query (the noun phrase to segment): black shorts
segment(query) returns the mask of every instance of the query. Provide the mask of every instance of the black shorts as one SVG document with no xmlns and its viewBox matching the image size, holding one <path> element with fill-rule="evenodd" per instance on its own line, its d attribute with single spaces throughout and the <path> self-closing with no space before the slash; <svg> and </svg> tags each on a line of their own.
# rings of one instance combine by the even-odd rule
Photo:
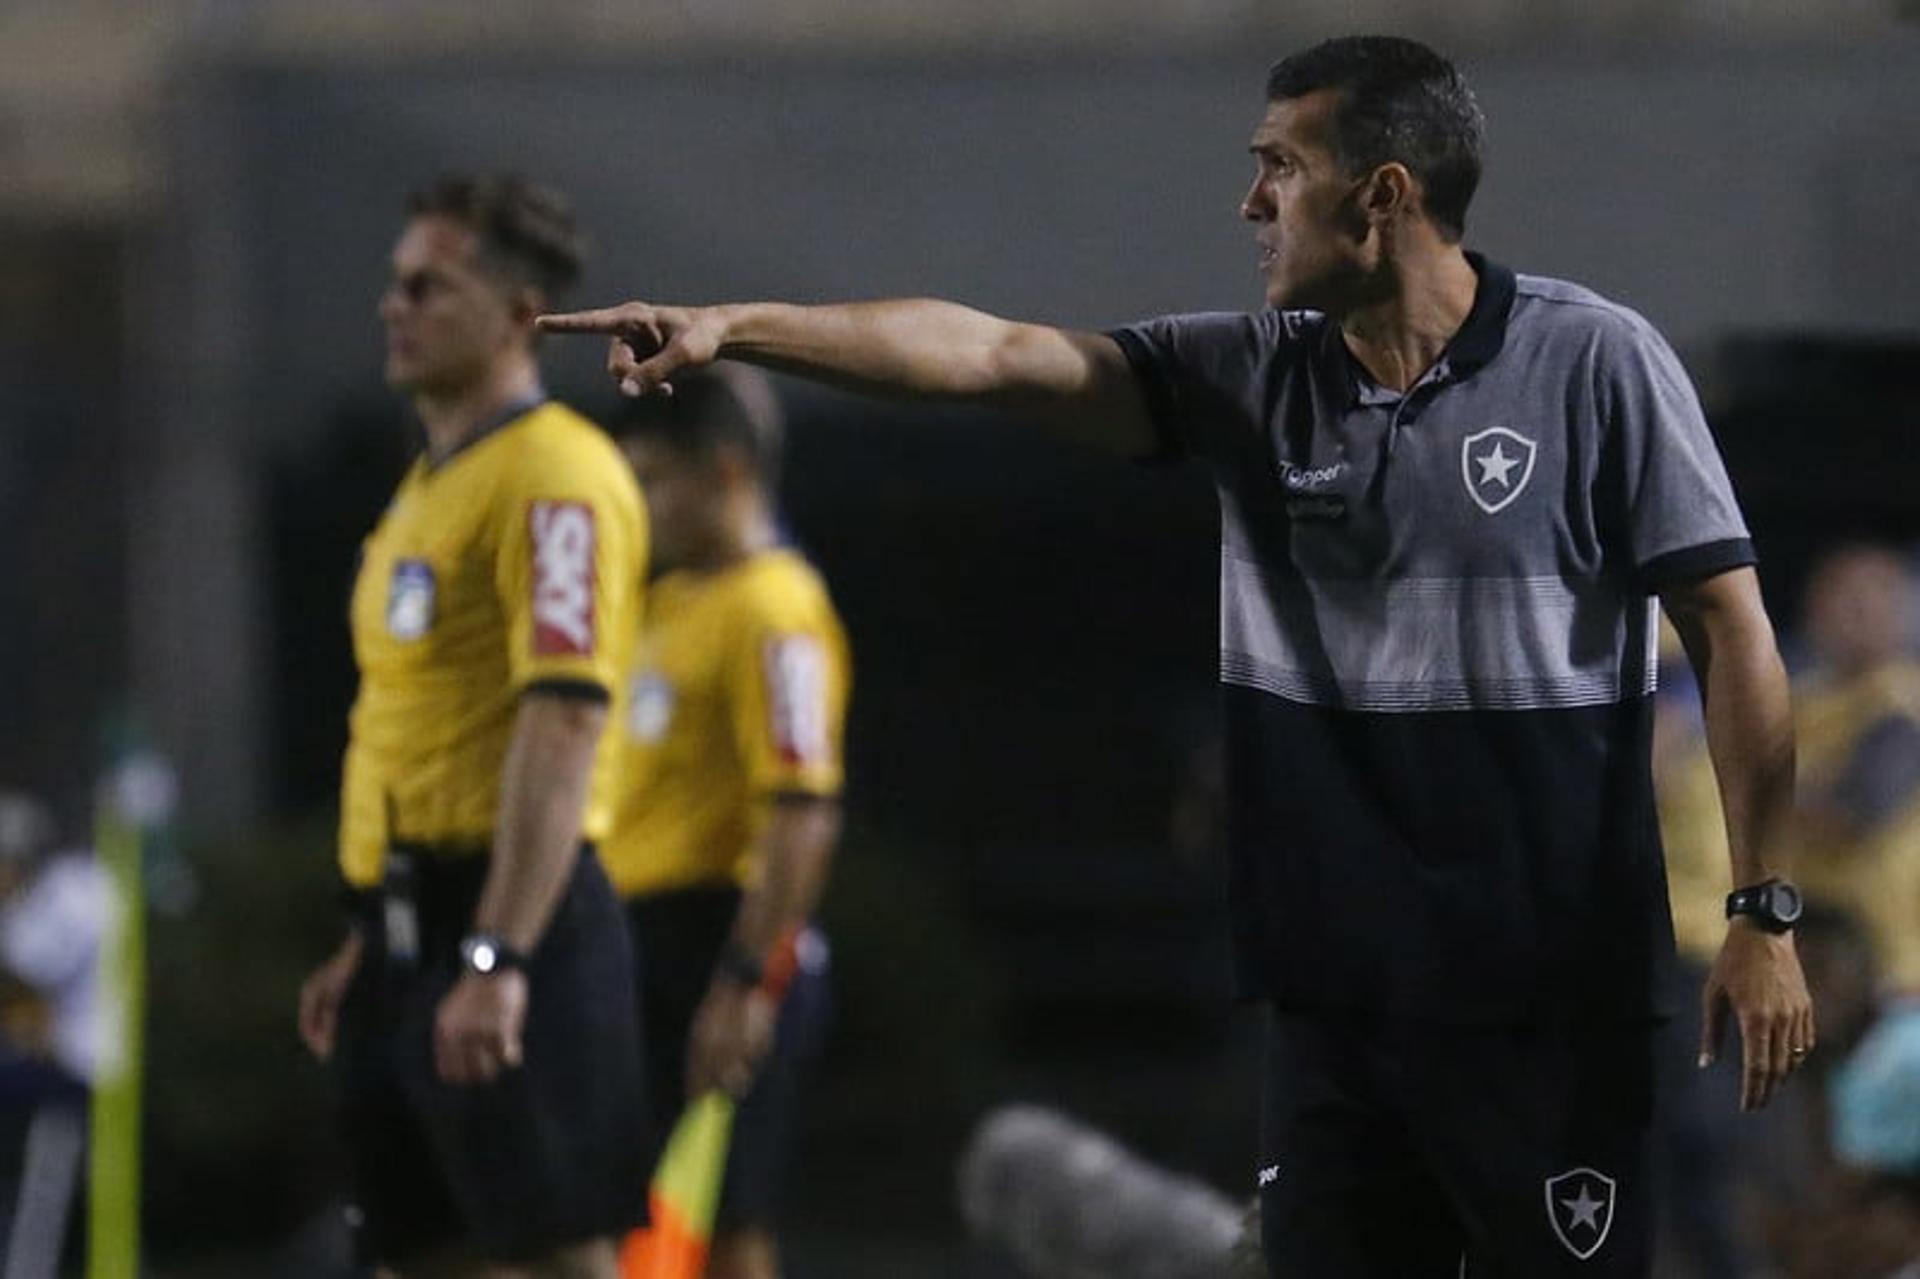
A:
<svg viewBox="0 0 1920 1279">
<path fill-rule="evenodd" d="M 741 893 L 733 887 L 715 884 L 630 899 L 628 909 L 634 946 L 650 1117 L 659 1150 L 686 1101 L 685 1071 L 690 1024 L 711 980 L 737 911 Z M 783 1188 L 792 1155 L 800 1092 L 809 1064 L 818 1054 L 830 1016 L 830 982 L 824 943 L 816 938 L 801 945 L 800 963 L 783 999 L 772 1049 L 736 1112 L 717 1219 L 718 1229 L 774 1225 L 778 1220 Z"/>
<path fill-rule="evenodd" d="M 547 931 L 531 956 L 523 1065 L 485 1086 L 451 1087 L 437 1077 L 431 1040 L 437 1007 L 461 972 L 457 944 L 469 932 L 488 863 L 480 855 L 453 860 L 412 859 L 418 958 L 406 960 L 404 942 L 389 938 L 382 898 L 371 894 L 363 901 L 364 959 L 342 1007 L 335 1061 L 345 1134 L 355 1177 L 360 1250 L 365 1260 L 396 1264 L 450 1247 L 500 1261 L 524 1260 L 566 1245 L 620 1234 L 646 1221 L 647 1130 L 633 1081 L 642 1067 L 633 1009 L 631 954 L 617 900 L 591 848 L 583 850 Z"/>
<path fill-rule="evenodd" d="M 1483 1279 L 1643 1279 L 1650 1271 L 1657 1198 L 1651 1179 L 1650 1143 L 1656 1052 L 1676 1050 L 1658 1023 L 1483 1027 L 1361 1020 L 1336 1015 L 1275 1011 L 1270 1032 L 1258 1187 L 1268 1268 L 1273 1276 L 1338 1276 L 1344 1279 Z"/>
</svg>

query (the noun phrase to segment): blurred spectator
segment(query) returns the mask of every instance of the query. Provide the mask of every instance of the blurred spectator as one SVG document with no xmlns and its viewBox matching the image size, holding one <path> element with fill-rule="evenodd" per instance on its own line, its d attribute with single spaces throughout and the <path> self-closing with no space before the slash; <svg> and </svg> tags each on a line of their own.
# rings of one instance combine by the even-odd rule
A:
<svg viewBox="0 0 1920 1279">
<path fill-rule="evenodd" d="M 1831 1079 L 1832 1138 L 1838 1162 L 1800 1209 L 1782 1241 L 1782 1260 L 1789 1279 L 1916 1279 L 1920 1274 L 1920 1007 L 1908 1006 L 1889 1013 L 1873 1028 Z"/>
<path fill-rule="evenodd" d="M 1810 902 L 1824 901 L 1855 912 L 1866 925 L 1888 990 L 1920 994 L 1920 667 L 1909 654 L 1915 601 L 1912 581 L 1899 557 L 1882 547 L 1852 546 L 1833 552 L 1816 567 L 1806 592 L 1804 634 L 1817 665 L 1795 686 L 1800 789 L 1794 830 L 1796 874 Z"/>
<path fill-rule="evenodd" d="M 1870 1031 L 1832 1080 L 1833 1136 L 1836 1156 L 1849 1167 L 1920 1181 L 1920 1007 L 1909 1006 L 1887 1015 Z"/>
<path fill-rule="evenodd" d="M 55 823 L 43 804 L 21 794 L 0 792 L 0 1139 L 4 1144 L 8 1180 L 0 1186 L 0 1217 L 5 1221 L 7 1279 L 35 1279 L 56 1274 L 80 1168 L 89 1085 L 112 1050 L 99 979 L 99 957 L 114 915 L 112 885 L 89 851 L 57 849 Z"/>
</svg>

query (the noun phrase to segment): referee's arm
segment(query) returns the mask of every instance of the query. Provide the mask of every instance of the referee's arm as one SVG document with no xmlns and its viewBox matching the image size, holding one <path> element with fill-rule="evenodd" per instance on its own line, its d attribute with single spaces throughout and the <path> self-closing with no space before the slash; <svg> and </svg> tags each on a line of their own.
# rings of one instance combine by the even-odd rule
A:
<svg viewBox="0 0 1920 1279">
<path fill-rule="evenodd" d="M 609 712 L 603 700 L 532 690 L 522 693 L 502 775 L 501 796 L 491 860 L 473 923 L 474 931 L 499 937 L 523 954 L 531 954 L 547 927 L 574 866 L 598 742 Z M 510 968 L 488 976 L 464 973 L 442 1004 L 436 1019 L 435 1050 L 439 1074 L 450 1084 L 483 1084 L 519 1064 L 528 993 L 525 974 Z"/>
<path fill-rule="evenodd" d="M 1730 846 L 1733 884 L 1744 887 L 1785 872 L 1780 850 L 1793 805 L 1794 751 L 1787 679 L 1752 568 L 1745 567 L 1661 588 L 1661 600 L 1682 640 L 1702 690 L 1709 749 L 1721 792 Z M 1702 1065 L 1716 1054 L 1729 1010 L 1737 1020 L 1743 1045 L 1742 1109 L 1762 1108 L 1814 1043 L 1813 1012 L 1790 933 L 1770 934 L 1743 918 L 1733 921 L 1704 991 Z"/>
<path fill-rule="evenodd" d="M 605 309 L 541 316 L 537 324 L 548 332 L 608 335 L 611 339 L 608 370 L 629 396 L 670 392 L 674 376 L 720 358 L 731 358 L 872 395 L 982 402 L 1027 418 L 1062 436 L 1128 457 L 1151 457 L 1161 445 L 1144 396 L 1117 341 L 1106 335 L 1011 321 L 949 302 L 925 298 L 802 307 L 765 302 L 690 308 L 631 302 Z"/>
<path fill-rule="evenodd" d="M 762 964 L 795 938 L 812 917 L 824 893 L 841 827 L 841 805 L 836 797 L 791 792 L 769 798 L 766 828 L 758 843 L 762 868 L 760 880 L 744 892 L 727 941 L 728 950 Z M 690 1027 L 686 1076 L 689 1101 L 716 1087 L 738 1098 L 745 1095 L 771 1042 L 778 1011 L 778 992 L 763 976 L 754 982 L 722 966 L 715 974 Z"/>
</svg>

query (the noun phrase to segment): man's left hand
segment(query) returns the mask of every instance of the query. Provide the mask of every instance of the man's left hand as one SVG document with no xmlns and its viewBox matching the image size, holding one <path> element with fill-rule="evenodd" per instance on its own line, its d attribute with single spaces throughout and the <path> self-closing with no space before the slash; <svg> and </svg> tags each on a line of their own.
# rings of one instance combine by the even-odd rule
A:
<svg viewBox="0 0 1920 1279">
<path fill-rule="evenodd" d="M 690 1101 L 716 1088 L 736 1099 L 744 1097 L 772 1043 L 778 1007 L 771 993 L 720 976 L 713 983 L 691 1023 L 687 1080 Z"/>
<path fill-rule="evenodd" d="M 522 1036 L 529 1000 L 527 976 L 515 968 L 484 975 L 465 971 L 441 1002 L 435 1019 L 434 1048 L 438 1076 L 447 1084 L 468 1086 L 492 1083 L 504 1071 L 519 1067 L 522 1061 Z"/>
<path fill-rule="evenodd" d="M 1741 1110 L 1749 1112 L 1762 1108 L 1815 1048 L 1815 1025 L 1812 1006 L 1791 933 L 1770 934 L 1743 917 L 1731 921 L 1725 942 L 1703 989 L 1703 1029 L 1699 1062 L 1703 1068 L 1716 1058 L 1730 1010 L 1739 1027 L 1743 1052 Z"/>
</svg>

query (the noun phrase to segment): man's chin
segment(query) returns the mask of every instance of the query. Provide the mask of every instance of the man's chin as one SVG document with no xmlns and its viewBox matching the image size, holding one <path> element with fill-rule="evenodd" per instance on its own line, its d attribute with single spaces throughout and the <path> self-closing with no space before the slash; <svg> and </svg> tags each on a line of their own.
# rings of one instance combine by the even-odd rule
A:
<svg viewBox="0 0 1920 1279">
<path fill-rule="evenodd" d="M 1266 291 L 1267 305 L 1275 309 L 1291 311 L 1331 312 L 1329 290 L 1310 283 L 1273 281 L 1269 283 Z"/>
<path fill-rule="evenodd" d="M 1306 310 L 1315 309 L 1308 297 L 1310 290 L 1302 288 L 1298 281 L 1270 275 L 1265 281 L 1264 296 L 1268 307 L 1284 310 Z"/>
<path fill-rule="evenodd" d="M 410 363 L 389 362 L 385 367 L 384 380 L 389 389 L 399 394 L 413 396 L 442 392 L 442 384 L 448 379 L 433 376 L 430 372 Z"/>
</svg>

